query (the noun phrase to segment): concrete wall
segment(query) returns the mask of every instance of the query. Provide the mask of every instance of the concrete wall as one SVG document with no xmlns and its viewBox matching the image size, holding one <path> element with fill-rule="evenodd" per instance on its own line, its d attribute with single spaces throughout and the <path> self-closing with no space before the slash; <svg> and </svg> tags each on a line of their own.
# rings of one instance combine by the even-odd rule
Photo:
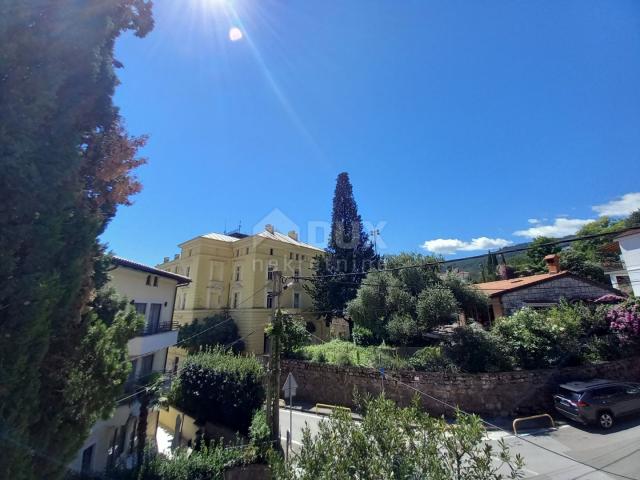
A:
<svg viewBox="0 0 640 480">
<path fill-rule="evenodd" d="M 569 300 L 579 299 L 586 300 L 593 300 L 607 294 L 612 294 L 611 290 L 580 279 L 572 276 L 563 276 L 540 284 L 501 295 L 501 302 L 504 315 L 509 315 L 520 309 L 528 304 L 545 303 L 557 303 L 561 298 L 565 298 Z"/>
<path fill-rule="evenodd" d="M 553 407 L 551 395 L 558 384 L 571 380 L 602 378 L 636 381 L 640 381 L 640 357 L 595 365 L 560 369 L 478 374 L 461 374 L 450 376 L 438 373 L 406 371 L 386 373 L 384 383 L 385 394 L 402 406 L 408 406 L 416 393 L 415 389 L 469 412 L 492 416 L 520 415 L 552 411 Z M 296 399 L 316 403 L 325 403 L 354 407 L 353 394 L 355 389 L 362 393 L 377 395 L 383 390 L 380 373 L 373 369 L 357 367 L 345 367 L 292 360 L 283 360 L 281 377 L 283 384 L 289 372 L 293 373 L 298 385 Z M 423 407 L 432 414 L 451 414 L 454 410 L 432 399 L 420 394 Z"/>
</svg>

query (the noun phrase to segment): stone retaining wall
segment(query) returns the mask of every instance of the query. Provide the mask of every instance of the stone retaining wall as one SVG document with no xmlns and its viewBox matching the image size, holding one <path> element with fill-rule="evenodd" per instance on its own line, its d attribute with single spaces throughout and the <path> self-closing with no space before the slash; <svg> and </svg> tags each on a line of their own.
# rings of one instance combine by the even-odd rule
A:
<svg viewBox="0 0 640 480">
<path fill-rule="evenodd" d="M 474 374 L 447 375 L 439 373 L 407 371 L 387 371 L 384 380 L 385 395 L 403 406 L 409 405 L 417 390 L 469 412 L 492 416 L 524 415 L 553 410 L 552 395 L 557 385 L 566 381 L 599 378 L 634 381 L 640 381 L 640 357 L 593 365 L 556 369 Z M 374 369 L 359 367 L 346 367 L 293 360 L 283 360 L 281 378 L 283 384 L 288 373 L 292 372 L 298 384 L 296 399 L 309 402 L 354 406 L 353 396 L 354 390 L 375 395 L 382 391 L 383 383 L 380 373 Z M 419 395 L 424 409 L 434 414 L 451 414 L 453 409 L 425 395 Z"/>
</svg>

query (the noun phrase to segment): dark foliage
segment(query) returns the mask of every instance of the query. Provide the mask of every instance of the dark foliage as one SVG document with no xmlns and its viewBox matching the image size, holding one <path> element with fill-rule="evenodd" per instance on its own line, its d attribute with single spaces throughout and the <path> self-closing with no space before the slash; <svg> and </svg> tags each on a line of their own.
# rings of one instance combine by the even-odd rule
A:
<svg viewBox="0 0 640 480">
<path fill-rule="evenodd" d="M 188 357 L 170 394 L 169 401 L 178 408 L 202 422 L 209 421 L 222 424 L 244 433 L 248 431 L 254 411 L 261 407 L 265 399 L 263 380 L 264 371 L 261 365 L 254 357 L 238 356 L 218 348 L 214 348 L 209 351 L 195 354 Z"/>
</svg>

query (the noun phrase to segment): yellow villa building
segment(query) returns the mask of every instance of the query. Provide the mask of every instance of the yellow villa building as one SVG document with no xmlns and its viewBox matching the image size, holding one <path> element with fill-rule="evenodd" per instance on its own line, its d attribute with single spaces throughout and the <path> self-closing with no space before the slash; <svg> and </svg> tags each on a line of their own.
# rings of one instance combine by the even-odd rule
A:
<svg viewBox="0 0 640 480">
<path fill-rule="evenodd" d="M 237 233 L 226 234 L 212 233 L 196 237 L 179 245 L 180 251 L 173 259 L 165 256 L 163 264 L 156 265 L 159 269 L 188 277 L 192 280 L 190 284 L 178 288 L 173 319 L 175 325 L 184 325 L 228 309 L 238 328 L 240 337 L 244 338 L 246 352 L 257 354 L 265 354 L 266 338 L 264 331 L 272 315 L 272 272 L 278 270 L 288 277 L 311 276 L 314 257 L 324 254 L 323 250 L 299 241 L 295 231 L 284 234 L 275 230 L 274 226 L 268 224 L 262 232 L 252 235 Z M 313 310 L 312 300 L 303 287 L 303 281 L 294 282 L 279 296 L 280 307 L 292 313 L 301 315 L 314 335 L 323 339 L 329 337 L 329 327 L 313 313 L 304 313 Z M 176 371 L 187 353 L 180 348 L 172 347 L 169 351 L 166 368 Z"/>
</svg>

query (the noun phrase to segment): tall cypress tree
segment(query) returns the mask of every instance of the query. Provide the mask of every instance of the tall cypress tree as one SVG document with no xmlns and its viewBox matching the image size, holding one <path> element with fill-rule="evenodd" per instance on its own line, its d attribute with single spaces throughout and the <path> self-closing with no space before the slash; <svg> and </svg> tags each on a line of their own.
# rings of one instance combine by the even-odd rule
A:
<svg viewBox="0 0 640 480">
<path fill-rule="evenodd" d="M 106 313 L 94 289 L 104 283 L 103 267 L 97 268 L 103 253 L 97 239 L 120 204 L 127 204 L 129 195 L 137 192 L 141 185 L 128 173 L 143 161 L 134 156 L 145 140 L 128 137 L 112 99 L 117 80 L 113 52 L 115 39 L 127 29 L 142 37 L 152 28 L 151 5 L 147 0 L 89 0 L 61 2 L 57 0 L 10 0 L 4 2 L 0 19 L 0 217 L 0 427 L 0 478 L 23 479 L 58 477 L 88 432 L 92 422 L 112 410 L 120 381 L 126 374 L 126 337 L 133 333 L 135 318 Z"/>
<path fill-rule="evenodd" d="M 342 314 L 347 302 L 355 297 L 360 283 L 365 275 L 358 275 L 378 266 L 379 259 L 369 238 L 363 227 L 363 223 L 358 211 L 348 173 L 344 172 L 338 175 L 333 201 L 331 231 L 330 237 L 325 256 L 318 256 L 315 261 L 315 268 L 314 279 L 307 288 L 314 301 L 314 307 L 324 317 L 329 319 L 334 316 Z"/>
</svg>

